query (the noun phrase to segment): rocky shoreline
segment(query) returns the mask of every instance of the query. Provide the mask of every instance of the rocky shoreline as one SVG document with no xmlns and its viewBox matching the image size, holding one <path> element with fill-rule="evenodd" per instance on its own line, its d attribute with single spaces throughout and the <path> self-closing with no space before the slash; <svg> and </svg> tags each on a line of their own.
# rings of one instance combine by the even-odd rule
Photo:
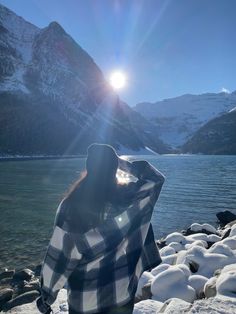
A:
<svg viewBox="0 0 236 314">
<path fill-rule="evenodd" d="M 217 230 L 212 225 L 194 223 L 185 231 L 172 233 L 157 242 L 163 262 L 158 266 L 149 272 L 144 272 L 140 279 L 136 297 L 136 301 L 134 314 L 175 313 L 236 313 L 236 215 L 228 211 L 216 214 L 219 220 L 220 226 Z M 23 269 L 18 271 L 6 269 L 0 273 L 0 311 L 15 314 L 15 313 L 34 314 L 39 313 L 35 304 L 35 300 L 39 295 L 39 278 L 41 265 L 38 265 L 32 269 Z M 57 300 L 53 306 L 54 312 L 68 314 L 66 299 L 66 290 L 62 289 L 59 294 Z"/>
</svg>

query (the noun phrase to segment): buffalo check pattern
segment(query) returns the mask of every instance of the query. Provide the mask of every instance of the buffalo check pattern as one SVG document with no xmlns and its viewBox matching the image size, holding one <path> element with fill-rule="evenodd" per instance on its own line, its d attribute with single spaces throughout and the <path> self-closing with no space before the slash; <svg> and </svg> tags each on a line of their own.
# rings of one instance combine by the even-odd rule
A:
<svg viewBox="0 0 236 314">
<path fill-rule="evenodd" d="M 66 286 L 68 291 L 68 299 L 69 307 L 78 313 L 95 313 L 103 311 L 113 306 L 120 306 L 127 303 L 134 297 L 139 279 L 142 272 L 158 265 L 161 260 L 155 241 L 152 227 L 150 223 L 154 206 L 157 200 L 164 182 L 164 176 L 147 162 L 143 171 L 139 169 L 140 174 L 134 171 L 139 180 L 131 185 L 135 191 L 135 197 L 130 207 L 121 209 L 118 215 L 108 215 L 101 225 L 83 234 L 70 229 L 66 221 L 66 216 L 62 201 L 57 212 L 53 234 L 50 241 L 44 261 L 41 274 L 41 295 L 44 302 L 50 305 L 54 302 L 60 289 Z"/>
</svg>

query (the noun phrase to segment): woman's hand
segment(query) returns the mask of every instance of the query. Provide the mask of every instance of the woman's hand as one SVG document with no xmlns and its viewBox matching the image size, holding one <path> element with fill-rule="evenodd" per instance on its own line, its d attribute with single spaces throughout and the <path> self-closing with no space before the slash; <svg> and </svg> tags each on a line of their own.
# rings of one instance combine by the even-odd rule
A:
<svg viewBox="0 0 236 314">
<path fill-rule="evenodd" d="M 149 164 L 148 163 L 148 162 L 143 160 L 139 160 L 137 161 L 133 161 L 132 164 L 132 172 L 137 178 L 141 178 L 143 174 L 144 174 L 146 169 L 148 169 Z"/>
<path fill-rule="evenodd" d="M 130 173 L 132 168 L 132 163 L 127 160 L 123 159 L 119 157 L 118 159 L 119 165 L 118 163 L 118 168 L 123 171 L 126 172 Z"/>
</svg>

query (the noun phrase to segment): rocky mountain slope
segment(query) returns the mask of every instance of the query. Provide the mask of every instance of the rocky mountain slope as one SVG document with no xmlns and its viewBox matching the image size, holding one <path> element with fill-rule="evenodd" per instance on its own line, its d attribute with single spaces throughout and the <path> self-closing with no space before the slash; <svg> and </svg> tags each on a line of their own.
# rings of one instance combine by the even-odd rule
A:
<svg viewBox="0 0 236 314">
<path fill-rule="evenodd" d="M 106 81 L 101 71 L 90 56 L 68 35 L 58 23 L 52 22 L 45 29 L 40 29 L 21 18 L 0 4 L 0 154 L 71 154 L 84 153 L 91 142 L 107 142 L 118 148 L 123 148 L 135 151 L 140 151 L 146 146 L 160 153 L 168 151 L 167 147 L 156 135 L 156 127 L 152 125 L 144 118 L 121 101 Z"/>
<path fill-rule="evenodd" d="M 189 141 L 183 145 L 182 150 L 183 152 L 192 153 L 217 154 L 230 154 L 236 155 L 236 108 L 225 114 L 212 120 L 199 129 Z"/>
<path fill-rule="evenodd" d="M 135 110 L 140 113 L 151 122 L 156 124 L 160 138 L 165 142 L 174 147 L 177 147 L 182 145 L 201 127 L 212 119 L 230 110 L 236 106 L 236 92 L 230 93 L 226 93 L 222 92 L 217 94 L 212 93 L 208 93 L 200 95 L 186 95 L 153 103 L 141 103 L 136 105 Z"/>
</svg>

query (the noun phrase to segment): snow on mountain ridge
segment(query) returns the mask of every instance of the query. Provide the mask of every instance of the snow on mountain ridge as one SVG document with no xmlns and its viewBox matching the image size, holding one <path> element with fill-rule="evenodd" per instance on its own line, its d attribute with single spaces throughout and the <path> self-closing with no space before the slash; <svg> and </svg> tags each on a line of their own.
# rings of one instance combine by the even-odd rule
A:
<svg viewBox="0 0 236 314">
<path fill-rule="evenodd" d="M 194 95 L 188 94 L 177 97 L 176 98 L 168 99 L 154 103 L 145 103 L 137 104 L 134 109 L 152 122 L 155 122 L 159 129 L 160 133 L 160 138 L 165 142 L 175 147 L 183 144 L 195 132 L 203 125 L 212 119 L 235 107 L 236 103 L 236 93 L 226 93 L 222 92 L 217 94 L 211 93 L 207 93 L 200 95 Z"/>
<path fill-rule="evenodd" d="M 33 40 L 37 33 L 39 33 L 40 29 L 34 25 L 26 21 L 21 17 L 17 15 L 5 7 L 0 4 L 0 25 L 7 30 L 8 42 L 9 43 L 21 53 L 22 60 L 26 63 L 30 62 L 31 56 L 31 49 Z"/>
</svg>

